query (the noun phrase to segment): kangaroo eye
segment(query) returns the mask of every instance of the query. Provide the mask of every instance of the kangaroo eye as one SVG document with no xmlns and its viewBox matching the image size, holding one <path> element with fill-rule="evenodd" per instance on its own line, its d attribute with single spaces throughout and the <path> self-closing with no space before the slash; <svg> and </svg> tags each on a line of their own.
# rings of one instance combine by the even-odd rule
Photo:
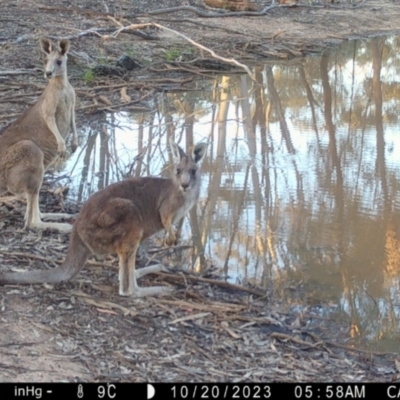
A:
<svg viewBox="0 0 400 400">
<path fill-rule="evenodd" d="M 179 175 L 181 174 L 181 169 L 179 168 L 176 169 L 176 174 Z"/>
<path fill-rule="evenodd" d="M 56 62 L 58 66 L 61 66 L 62 62 L 62 60 L 57 60 Z"/>
<path fill-rule="evenodd" d="M 196 169 L 191 169 L 190 172 L 192 176 L 195 176 L 196 174 Z"/>
</svg>

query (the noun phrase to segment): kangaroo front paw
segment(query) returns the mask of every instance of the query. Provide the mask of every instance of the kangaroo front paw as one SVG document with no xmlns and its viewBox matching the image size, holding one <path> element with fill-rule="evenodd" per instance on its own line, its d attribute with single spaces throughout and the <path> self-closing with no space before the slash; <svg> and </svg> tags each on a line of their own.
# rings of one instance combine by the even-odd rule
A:
<svg viewBox="0 0 400 400">
<path fill-rule="evenodd" d="M 64 141 L 60 142 L 58 142 L 58 146 L 57 151 L 59 156 L 61 157 L 65 157 L 66 153 L 66 146 Z"/>
<path fill-rule="evenodd" d="M 172 246 L 177 244 L 177 239 L 175 235 L 171 236 L 173 235 L 168 235 L 165 239 L 164 243 L 165 243 L 166 246 Z"/>
<path fill-rule="evenodd" d="M 75 152 L 78 146 L 78 142 L 73 141 L 71 145 L 72 152 Z"/>
</svg>

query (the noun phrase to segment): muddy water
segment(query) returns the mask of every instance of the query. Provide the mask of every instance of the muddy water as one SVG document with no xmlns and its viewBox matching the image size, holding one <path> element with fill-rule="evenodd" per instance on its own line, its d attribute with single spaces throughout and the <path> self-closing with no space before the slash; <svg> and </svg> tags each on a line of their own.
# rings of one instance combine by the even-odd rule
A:
<svg viewBox="0 0 400 400">
<path fill-rule="evenodd" d="M 264 286 L 271 296 L 278 296 L 304 310 L 316 306 L 324 316 L 340 315 L 348 319 L 349 337 L 361 337 L 365 345 L 397 351 L 400 343 L 399 325 L 400 299 L 399 277 L 400 261 L 400 71 L 399 38 L 379 38 L 368 41 L 349 42 L 333 53 L 303 59 L 286 64 L 270 64 L 254 69 L 259 85 L 254 85 L 246 75 L 221 76 L 198 81 L 190 91 L 164 94 L 154 98 L 154 112 L 147 114 L 124 113 L 100 116 L 95 124 L 80 128 L 82 146 L 66 164 L 65 171 L 72 179 L 72 197 L 82 201 L 99 189 L 128 175 L 163 175 L 171 159 L 166 149 L 169 136 L 185 148 L 199 141 L 209 141 L 208 156 L 203 165 L 203 184 L 199 205 L 185 223 L 183 242 L 195 244 L 195 251 L 186 253 L 186 263 L 197 269 L 212 268 L 232 282 L 249 282 Z"/>
</svg>

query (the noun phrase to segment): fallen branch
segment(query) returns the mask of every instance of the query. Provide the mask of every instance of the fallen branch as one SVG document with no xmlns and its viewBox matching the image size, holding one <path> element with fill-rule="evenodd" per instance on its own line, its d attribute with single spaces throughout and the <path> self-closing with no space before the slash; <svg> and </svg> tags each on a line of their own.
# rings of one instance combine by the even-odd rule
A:
<svg viewBox="0 0 400 400">
<path fill-rule="evenodd" d="M 170 325 L 182 322 L 191 321 L 197 319 L 203 318 L 212 314 L 209 312 L 205 312 L 201 313 L 198 313 L 198 314 L 181 317 L 167 323 Z"/>
<path fill-rule="evenodd" d="M 131 15 L 125 15 L 124 18 L 128 19 L 133 18 L 175 13 L 182 11 L 192 13 L 204 18 L 238 17 L 241 16 L 251 16 L 256 17 L 265 15 L 270 11 L 277 8 L 300 7 L 321 9 L 326 8 L 341 9 L 345 10 L 349 9 L 351 10 L 359 8 L 365 4 L 366 0 L 363 0 L 358 4 L 347 6 L 342 6 L 327 4 L 322 5 L 304 4 L 274 4 L 266 6 L 260 11 L 251 11 L 229 12 L 225 11 L 213 12 L 206 12 L 197 7 L 187 6 L 169 7 L 171 8 L 159 9 Z M 70 7 L 62 7 L 40 6 L 37 8 L 48 11 L 77 12 L 75 13 L 84 14 L 102 17 L 112 17 L 114 14 L 101 12 Z M 0 37 L 0 40 L 5 40 L 8 38 Z"/>
<path fill-rule="evenodd" d="M 337 9 L 356 9 L 362 7 L 366 1 L 367 0 L 362 0 L 359 4 L 351 5 L 348 7 L 343 7 L 335 5 L 328 4 L 324 5 L 328 8 Z"/>
<path fill-rule="evenodd" d="M 227 304 L 215 302 L 211 302 L 200 304 L 202 303 L 191 302 L 183 300 L 171 300 L 160 298 L 154 304 L 155 306 L 163 308 L 162 307 L 164 303 L 170 306 L 175 306 L 180 308 L 197 310 L 201 311 L 210 312 L 224 312 L 224 313 L 228 312 L 237 313 L 247 308 L 246 306 Z"/>
<path fill-rule="evenodd" d="M 86 36 L 97 36 L 101 37 L 102 32 L 103 33 L 109 33 L 114 31 L 114 29 L 112 28 L 91 28 L 93 29 L 86 30 L 73 35 L 58 37 L 60 36 L 52 36 L 48 35 L 47 37 L 51 39 L 57 40 L 66 39 L 71 39 L 69 40 L 75 39 Z M 147 40 L 161 40 L 157 37 L 153 36 L 137 31 L 126 31 L 123 33 L 135 35 Z"/>
<path fill-rule="evenodd" d="M 169 13 L 175 13 L 181 11 L 191 12 L 201 17 L 206 18 L 232 17 L 245 16 L 263 16 L 267 14 L 270 10 L 277 8 L 297 7 L 320 8 L 324 8 L 324 6 L 308 5 L 299 4 L 293 5 L 280 5 L 276 4 L 267 6 L 259 12 L 251 11 L 229 12 L 221 12 L 211 13 L 205 12 L 195 7 L 189 6 L 184 6 L 174 7 L 158 10 L 149 11 L 145 13 L 135 15 L 135 17 L 140 17 L 157 15 Z"/>
<path fill-rule="evenodd" d="M 101 34 L 106 33 L 112 32 L 115 30 L 112 28 L 91 28 L 72 35 L 61 36 L 47 35 L 49 39 L 57 40 L 66 39 L 72 40 L 87 36 L 96 36 L 101 37 Z M 127 31 L 123 33 L 135 35 L 144 39 L 149 40 L 159 40 L 159 38 L 154 36 L 149 35 L 145 33 L 136 31 Z M 31 34 L 29 35 L 25 35 L 21 36 L 14 40 L 15 43 L 21 43 L 32 39 L 36 39 L 39 37 Z"/>
<path fill-rule="evenodd" d="M 186 18 L 180 19 L 160 18 L 156 18 L 157 21 L 165 21 L 171 23 L 171 22 L 186 23 L 192 24 L 203 27 L 208 29 L 208 28 L 220 30 L 230 33 L 241 35 L 243 35 L 243 32 L 236 30 L 227 28 L 222 26 L 207 24 L 202 23 L 195 20 L 189 19 L 184 19 Z M 259 39 L 259 36 L 248 32 L 247 31 L 245 35 L 255 37 Z"/>
<path fill-rule="evenodd" d="M 51 263 L 61 265 L 63 262 L 63 260 L 59 260 L 48 257 L 41 256 L 33 254 L 20 252 L 12 252 L 2 251 L 1 254 L 6 255 L 18 257 L 22 257 L 29 258 L 37 260 Z M 92 266 L 98 266 L 103 267 L 112 268 L 112 265 L 108 265 L 104 263 L 103 263 L 90 260 L 85 263 Z"/>
<path fill-rule="evenodd" d="M 335 347 L 343 349 L 348 351 L 361 353 L 366 354 L 382 356 L 389 355 L 393 355 L 398 353 L 390 352 L 378 352 L 370 350 L 366 350 L 348 346 L 332 342 L 327 340 L 323 340 L 318 336 L 317 335 L 307 331 L 303 332 L 307 334 L 311 337 L 318 342 L 322 342 L 333 347 Z"/>
<path fill-rule="evenodd" d="M 179 280 L 189 280 L 197 282 L 201 282 L 222 287 L 229 289 L 234 290 L 245 292 L 259 296 L 265 296 L 264 292 L 260 290 L 254 289 L 240 285 L 233 284 L 228 282 L 212 279 L 199 277 L 191 275 L 174 275 L 168 274 L 161 272 L 157 274 L 176 281 Z"/>
<path fill-rule="evenodd" d="M 160 69 L 156 69 L 150 68 L 149 71 L 155 73 L 162 73 L 174 71 L 187 72 L 192 73 L 190 74 L 196 75 L 207 78 L 212 79 L 213 77 L 205 73 L 200 72 L 202 71 L 195 70 L 191 71 L 190 69 L 180 68 L 172 68 Z M 198 91 L 198 89 L 194 89 L 188 90 L 185 88 L 186 93 L 187 92 L 192 91 Z M 216 71 L 211 71 L 214 72 Z"/>
<path fill-rule="evenodd" d="M 46 343 L 46 341 L 41 341 L 39 342 L 9 342 L 0 344 L 0 347 L 5 347 L 14 346 L 18 347 L 23 346 L 37 346 L 37 345 L 42 343 Z"/>
<path fill-rule="evenodd" d="M 23 113 L 21 112 L 17 113 L 7 114 L 0 115 L 0 121 L 7 120 L 9 121 L 6 123 L 11 123 L 11 119 L 18 117 Z"/>
<path fill-rule="evenodd" d="M 153 88 L 156 85 L 150 85 L 150 83 L 135 82 L 124 82 L 120 84 L 108 85 L 101 85 L 93 87 L 87 88 L 91 91 L 100 90 L 108 89 L 106 90 L 115 89 L 120 89 L 125 86 L 137 89 L 138 90 Z M 193 81 L 192 77 L 188 78 L 182 79 L 175 78 L 171 78 L 151 79 L 151 83 L 171 83 L 182 84 L 187 83 Z M 75 90 L 80 93 L 79 89 Z"/>
<path fill-rule="evenodd" d="M 100 107 L 98 105 L 94 104 L 78 108 L 77 111 L 81 111 L 86 109 L 90 109 L 94 107 L 96 108 L 95 112 L 100 111 L 106 111 L 113 112 L 119 108 L 129 109 L 130 111 L 139 112 L 143 113 L 143 112 L 147 113 L 151 111 L 151 109 L 145 107 L 133 106 L 135 107 L 128 105 L 135 102 L 130 102 L 132 103 L 123 103 L 110 106 L 106 106 Z"/>
<path fill-rule="evenodd" d="M 245 70 L 252 80 L 256 82 L 256 79 L 254 75 L 246 65 L 241 63 L 236 60 L 232 58 L 227 58 L 217 55 L 213 50 L 206 47 L 200 44 L 181 33 L 175 30 L 166 27 L 160 24 L 153 22 L 148 23 L 138 24 L 132 24 L 118 29 L 113 33 L 109 36 L 103 36 L 103 39 L 107 39 L 110 37 L 116 37 L 122 32 L 129 30 L 133 30 L 142 28 L 150 26 L 154 26 L 158 28 L 166 31 L 172 33 L 181 37 L 193 45 L 211 54 L 215 58 L 230 64 L 236 65 Z"/>
<path fill-rule="evenodd" d="M 290 335 L 282 333 L 277 332 L 273 332 L 271 335 L 271 338 L 275 338 L 285 340 L 291 341 L 295 343 L 299 344 L 308 348 L 314 348 L 321 345 L 323 343 L 319 342 L 313 344 L 294 337 Z"/>
<path fill-rule="evenodd" d="M 150 254 L 152 254 L 169 251 L 177 251 L 191 249 L 194 247 L 190 245 L 181 245 L 172 247 L 171 246 L 156 248 L 152 249 L 148 249 L 147 252 Z"/>
<path fill-rule="evenodd" d="M 37 73 L 35 72 L 39 70 L 35 68 L 36 69 L 24 69 L 10 70 L 0 71 L 0 76 L 13 75 L 32 74 Z"/>
<path fill-rule="evenodd" d="M 17 101 L 15 102 L 25 101 L 20 99 L 22 98 L 27 97 L 34 97 L 30 99 L 28 99 L 32 101 L 36 99 L 40 96 L 41 93 L 39 92 L 35 92 L 37 93 L 21 93 L 10 96 L 4 96 L 4 98 L 0 98 L 0 103 L 5 103 Z"/>
<path fill-rule="evenodd" d="M 52 258 L 48 257 L 39 256 L 34 254 L 18 252 L 12 252 L 2 251 L 2 254 L 17 257 L 21 257 L 33 259 L 51 263 L 52 264 L 62 264 L 62 261 L 60 260 L 56 260 Z"/>
</svg>

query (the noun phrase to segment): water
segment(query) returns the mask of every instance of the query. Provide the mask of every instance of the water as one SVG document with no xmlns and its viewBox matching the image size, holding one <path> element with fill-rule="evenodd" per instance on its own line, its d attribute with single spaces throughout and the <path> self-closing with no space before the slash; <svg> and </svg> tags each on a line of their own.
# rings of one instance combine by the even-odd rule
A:
<svg viewBox="0 0 400 400">
<path fill-rule="evenodd" d="M 195 248 L 187 263 L 199 270 L 212 265 L 231 282 L 252 283 L 263 286 L 289 303 L 319 304 L 322 315 L 341 314 L 349 318 L 349 337 L 361 336 L 367 346 L 397 351 L 399 344 L 400 195 L 400 74 L 399 38 L 391 37 L 347 43 L 333 53 L 294 61 L 290 64 L 270 64 L 254 69 L 259 85 L 254 85 L 246 75 L 221 76 L 197 82 L 192 91 L 167 94 L 154 98 L 154 112 L 147 114 L 122 113 L 96 116 L 96 122 L 80 128 L 80 148 L 65 165 L 63 173 L 71 177 L 71 197 L 83 202 L 94 192 L 127 175 L 165 175 L 171 158 L 167 150 L 168 137 L 173 137 L 183 148 L 199 141 L 209 141 L 209 151 L 203 166 L 203 182 L 201 196 L 197 209 L 185 223 L 183 242 L 194 242 Z"/>
</svg>

